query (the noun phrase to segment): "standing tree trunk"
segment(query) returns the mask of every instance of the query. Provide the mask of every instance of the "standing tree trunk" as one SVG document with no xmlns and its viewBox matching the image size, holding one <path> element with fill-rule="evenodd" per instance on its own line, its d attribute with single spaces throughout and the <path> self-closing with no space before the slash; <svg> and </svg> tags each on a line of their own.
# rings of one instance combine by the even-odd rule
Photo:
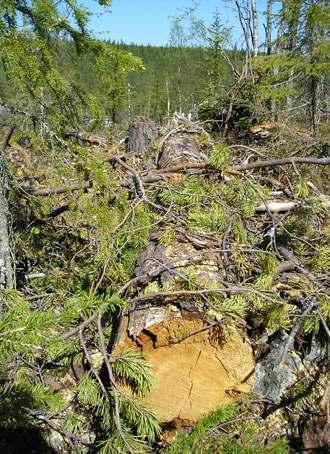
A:
<svg viewBox="0 0 330 454">
<path fill-rule="evenodd" d="M 7 186 L 7 180 L 3 161 L 0 157 L 0 290 L 3 290 L 5 288 L 9 288 L 9 289 L 14 287 L 14 276 L 11 255 L 9 239 L 9 231 L 8 214 L 9 216 L 7 197 L 6 198 Z"/>
<path fill-rule="evenodd" d="M 266 20 L 266 35 L 265 39 L 266 43 L 266 49 L 267 55 L 271 55 L 272 51 L 272 4 L 273 0 L 267 0 Z"/>
<path fill-rule="evenodd" d="M 132 117 L 132 109 L 131 90 L 131 86 L 129 82 L 127 84 L 127 92 L 128 110 L 128 121 L 130 124 Z"/>
<path fill-rule="evenodd" d="M 286 33 L 287 37 L 285 44 L 285 48 L 287 53 L 292 56 L 296 54 L 299 34 L 299 21 L 302 14 L 303 0 L 298 0 L 292 1 L 283 4 L 284 26 L 284 33 Z M 293 99 L 292 94 L 290 94 L 294 87 L 293 79 L 294 75 L 294 70 L 292 69 L 289 76 L 288 87 L 289 94 L 286 99 L 287 111 L 287 120 L 290 115 L 290 113 L 293 109 Z"/>
<path fill-rule="evenodd" d="M 14 288 L 14 275 L 11 251 L 9 237 L 9 211 L 7 199 L 8 183 L 8 176 L 6 164 L 4 158 L 4 151 L 8 144 L 14 129 L 12 127 L 5 138 L 2 148 L 0 150 L 0 290 Z"/>
<path fill-rule="evenodd" d="M 242 76 L 247 74 L 250 67 L 251 70 L 251 64 L 250 60 L 251 52 L 250 44 L 252 33 L 251 34 L 250 11 L 248 8 L 243 7 L 238 0 L 235 0 L 235 3 L 241 28 L 243 32 L 246 47 L 245 60 L 245 65 L 242 71 Z M 246 13 L 249 13 L 247 18 Z M 245 15 L 244 15 L 243 11 L 245 10 Z M 252 69 L 251 72 L 252 75 Z"/>
<path fill-rule="evenodd" d="M 312 76 L 310 79 L 309 84 L 310 98 L 311 96 L 310 107 L 310 122 L 312 130 L 314 134 L 317 132 L 318 128 L 319 121 L 318 120 L 318 110 L 320 97 L 319 96 L 319 79 L 316 77 Z"/>
<path fill-rule="evenodd" d="M 259 39 L 258 26 L 258 20 L 257 9 L 256 0 L 251 0 L 251 4 L 252 22 L 252 48 L 253 56 L 257 56 L 258 52 L 259 42 L 258 44 Z"/>
<path fill-rule="evenodd" d="M 272 45 L 272 8 L 273 0 L 267 0 L 266 18 L 265 37 L 265 42 L 266 52 L 268 56 L 271 55 L 273 50 Z M 277 108 L 275 99 L 270 99 L 268 103 L 268 107 L 271 113 L 272 119 L 274 122 L 277 121 Z M 274 76 L 276 76 L 278 72 L 277 67 L 272 70 Z"/>
<path fill-rule="evenodd" d="M 170 99 L 169 80 L 167 78 L 166 83 L 167 100 L 167 116 L 169 119 L 170 115 L 170 110 L 171 106 Z"/>
</svg>

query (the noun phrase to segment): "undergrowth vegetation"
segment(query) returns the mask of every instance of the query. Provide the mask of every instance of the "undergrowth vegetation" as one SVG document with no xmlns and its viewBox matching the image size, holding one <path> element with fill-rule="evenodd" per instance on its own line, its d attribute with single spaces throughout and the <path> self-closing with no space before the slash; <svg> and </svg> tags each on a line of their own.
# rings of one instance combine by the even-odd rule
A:
<svg viewBox="0 0 330 454">
<path fill-rule="evenodd" d="M 19 289 L 2 292 L 4 312 L 0 326 L 1 335 L 2 395 L 5 402 L 27 399 L 19 413 L 12 413 L 6 405 L 2 408 L 2 428 L 19 429 L 24 423 L 34 426 L 33 421 L 45 421 L 61 433 L 68 446 L 98 444 L 101 453 L 113 452 L 121 446 L 139 453 L 145 442 L 154 443 L 159 435 L 160 428 L 152 411 L 139 402 L 139 396 L 147 393 L 152 385 L 152 371 L 137 351 L 130 350 L 108 361 L 104 348 L 113 342 L 121 312 L 126 310 L 130 299 L 129 286 L 138 258 L 148 245 L 150 233 L 166 225 L 159 241 L 166 247 L 176 241 L 176 232 L 181 229 L 216 242 L 218 249 L 226 251 L 230 266 L 226 281 L 227 288 L 239 288 L 228 295 L 218 290 L 222 283 L 210 280 L 201 282 L 194 267 L 183 267 L 175 282 L 159 285 L 156 281 L 149 283 L 144 294 L 170 293 L 180 288 L 195 292 L 193 300 L 196 306 L 205 304 L 199 289 L 208 291 L 208 316 L 216 320 L 227 320 L 228 334 L 232 323 L 244 317 L 261 317 L 264 328 L 273 332 L 281 329 L 288 332 L 295 327 L 297 318 L 313 300 L 317 302 L 317 312 L 303 320 L 301 335 L 318 335 L 323 328 L 322 321 L 329 318 L 329 298 L 322 283 L 329 257 L 326 237 L 320 238 L 320 232 L 327 227 L 328 215 L 323 206 L 325 196 L 299 192 L 300 175 L 292 176 L 291 185 L 297 206 L 288 216 L 274 218 L 269 212 L 258 214 L 255 209 L 271 197 L 271 190 L 257 174 L 254 178 L 232 176 L 227 180 L 218 176 L 222 173 L 230 175 L 232 153 L 227 147 L 208 145 L 212 167 L 210 174 L 192 176 L 182 175 L 178 181 L 167 180 L 149 185 L 143 199 L 134 182 L 127 184 L 127 174 L 110 161 L 117 148 L 85 148 L 71 143 L 62 158 L 56 148 L 43 157 L 42 148 L 33 150 L 33 156 L 27 151 L 24 171 L 17 165 L 14 150 L 19 136 L 14 135 L 11 142 L 13 153 L 11 172 L 13 182 L 12 217 L 21 221 L 14 225 L 13 236 Z M 224 440 L 207 435 L 210 427 L 236 415 L 233 406 L 202 421 L 189 436 L 180 435 L 168 452 L 201 452 L 205 449 L 227 452 L 282 452 L 286 445 L 282 440 L 265 447 L 257 444 L 255 423 L 240 428 L 241 440 Z M 299 267 L 308 267 L 308 272 L 290 274 L 286 283 L 277 282 L 278 268 L 281 262 L 277 249 L 284 246 L 299 258 Z M 88 367 L 75 385 L 72 381 L 71 391 L 66 391 L 72 365 L 81 362 Z M 38 189 L 44 186 L 44 180 L 51 187 L 60 186 L 64 180 L 67 188 L 63 195 L 38 196 Z M 20 182 L 32 172 L 41 176 L 39 186 L 34 183 L 32 191 Z M 63 205 L 65 209 L 59 216 L 51 217 L 52 212 Z M 96 423 L 97 429 L 94 439 L 83 434 L 90 433 Z M 70 192 L 72 185 L 83 188 Z M 152 208 L 160 203 L 163 211 Z M 90 181 L 91 185 L 85 189 L 84 184 Z"/>
<path fill-rule="evenodd" d="M 129 80 L 139 81 L 132 73 L 143 69 L 143 61 L 129 52 L 134 46 L 115 46 L 92 37 L 87 31 L 88 13 L 75 0 L 0 1 L 0 105 L 2 142 L 0 155 L 0 452 L 139 453 L 160 449 L 163 426 L 142 398 L 153 388 L 153 369 L 137 347 L 116 351 L 120 334 L 127 331 L 126 320 L 135 312 L 157 307 L 193 308 L 207 328 L 220 329 L 224 343 L 238 329 L 255 349 L 256 362 L 268 355 L 273 337 L 284 335 L 283 353 L 276 367 L 282 371 L 290 354 L 302 361 L 294 385 L 279 397 L 279 402 L 259 401 L 257 411 L 249 401 L 244 408 L 233 404 L 203 418 L 190 433 L 181 433 L 165 451 L 169 453 L 211 452 L 236 453 L 286 453 L 294 436 L 284 429 L 310 417 L 320 425 L 330 407 L 321 403 L 327 386 L 324 349 L 329 340 L 330 299 L 329 294 L 329 141 L 324 104 L 326 93 L 327 8 L 320 2 L 284 2 L 278 18 L 284 31 L 276 53 L 251 57 L 250 51 L 227 51 L 227 28 L 222 33 L 218 15 L 209 29 L 201 22 L 193 22 L 204 36 L 204 47 L 178 51 L 181 66 L 199 52 L 203 55 L 209 80 L 203 83 L 203 102 L 196 108 L 195 99 L 183 101 L 177 79 L 184 83 L 180 70 L 161 88 L 156 79 L 148 96 L 147 113 L 163 123 L 153 126 L 158 135 L 142 152 L 127 152 L 127 116 L 119 123 L 118 116 L 127 100 Z M 287 412 L 270 428 L 266 422 L 279 408 Z M 199 119 L 188 119 L 180 110 L 192 106 Z M 192 333 L 178 331 L 174 340 L 177 344 Z M 314 437 L 306 429 L 301 444 Z M 177 106 L 180 113 L 164 120 Z M 92 74 L 79 72 L 86 63 Z M 98 0 L 99 5 L 110 5 L 110 0 Z M 139 99 L 135 98 L 137 109 L 144 109 Z M 168 159 L 158 159 L 167 148 Z"/>
<path fill-rule="evenodd" d="M 237 416 L 240 408 L 233 406 L 221 407 L 215 412 L 208 415 L 201 419 L 190 433 L 186 433 L 179 434 L 165 452 L 169 454 L 209 453 L 218 452 L 225 454 L 260 454 L 264 453 L 285 454 L 288 452 L 288 446 L 285 438 L 280 438 L 265 445 L 260 434 L 260 427 L 257 416 Z M 237 431 L 235 435 L 225 435 L 231 433 L 232 428 L 239 426 L 239 432 Z"/>
</svg>

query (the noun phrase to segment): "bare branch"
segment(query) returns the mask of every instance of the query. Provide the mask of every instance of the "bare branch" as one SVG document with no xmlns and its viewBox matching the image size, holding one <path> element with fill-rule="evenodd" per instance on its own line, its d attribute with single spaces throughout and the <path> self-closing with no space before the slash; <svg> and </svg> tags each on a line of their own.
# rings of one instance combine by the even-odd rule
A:
<svg viewBox="0 0 330 454">
<path fill-rule="evenodd" d="M 134 454 L 134 452 L 128 443 L 124 435 L 122 428 L 120 417 L 119 400 L 118 395 L 118 391 L 109 359 L 105 344 L 104 336 L 102 326 L 102 311 L 99 311 L 97 319 L 97 325 L 101 350 L 108 373 L 109 379 L 113 392 L 115 406 L 114 411 L 114 419 L 116 428 L 119 435 L 122 439 L 126 446 L 128 450 L 131 454 Z"/>
<path fill-rule="evenodd" d="M 237 171 L 241 171 L 259 168 L 279 166 L 281 165 L 300 164 L 328 165 L 330 165 L 330 158 L 303 157 L 293 157 L 289 158 L 286 158 L 270 160 L 265 160 L 255 161 L 247 164 L 239 165 L 232 168 Z"/>
<path fill-rule="evenodd" d="M 68 193 L 73 192 L 78 190 L 87 189 L 91 188 L 93 185 L 93 181 L 89 181 L 82 184 L 77 184 L 70 187 L 62 186 L 63 187 L 53 188 L 40 188 L 40 189 L 28 187 L 21 186 L 20 188 L 22 191 L 31 195 L 38 196 L 46 196 L 58 194 Z"/>
<path fill-rule="evenodd" d="M 292 349 L 294 342 L 295 338 L 299 332 L 300 330 L 305 317 L 307 317 L 311 312 L 317 305 L 315 299 L 312 299 L 311 301 L 301 315 L 296 321 L 292 328 L 287 341 L 284 347 L 281 357 L 280 363 L 280 367 L 284 367 L 285 363 L 289 350 Z"/>
<path fill-rule="evenodd" d="M 110 159 L 110 163 L 117 163 L 126 170 L 132 175 L 132 178 L 136 188 L 136 191 L 139 197 L 150 206 L 158 211 L 163 212 L 165 211 L 164 207 L 160 206 L 149 200 L 145 192 L 145 191 L 142 180 L 139 174 L 133 168 L 126 164 L 123 160 L 118 157 L 115 156 Z"/>
<path fill-rule="evenodd" d="M 223 294 L 230 293 L 234 294 L 253 293 L 267 300 L 277 304 L 283 304 L 280 300 L 276 300 L 268 295 L 253 288 L 247 287 L 231 287 L 229 286 L 227 287 L 211 289 L 191 290 L 182 290 L 163 292 L 152 293 L 144 295 L 142 295 L 132 299 L 131 302 L 135 306 L 140 303 L 147 303 L 152 301 L 154 304 L 156 300 L 177 299 L 194 296 L 200 296 L 208 294 Z"/>
</svg>

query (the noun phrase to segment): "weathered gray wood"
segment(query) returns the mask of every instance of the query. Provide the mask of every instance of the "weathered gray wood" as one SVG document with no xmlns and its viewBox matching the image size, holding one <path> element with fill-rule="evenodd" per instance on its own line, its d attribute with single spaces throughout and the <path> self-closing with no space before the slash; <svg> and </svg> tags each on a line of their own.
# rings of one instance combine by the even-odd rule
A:
<svg viewBox="0 0 330 454">
<path fill-rule="evenodd" d="M 252 23 L 252 36 L 251 36 L 253 52 L 253 56 L 257 56 L 258 52 L 258 39 L 259 41 L 258 34 L 258 19 L 257 8 L 257 4 L 256 0 L 252 0 L 251 3 Z"/>
<path fill-rule="evenodd" d="M 2 187 L 0 190 L 0 289 L 9 288 L 13 288 L 13 273 L 11 257 L 11 253 L 9 239 L 8 216 L 8 205 L 5 193 Z M 0 184 L 3 185 L 3 178 L 2 180 Z"/>
<path fill-rule="evenodd" d="M 163 168 L 175 166 L 185 162 L 194 163 L 199 163 L 207 162 L 207 157 L 202 151 L 193 134 L 187 133 L 176 133 L 168 138 L 163 145 L 158 155 L 156 163 L 158 168 Z"/>
<path fill-rule="evenodd" d="M 146 119 L 140 119 L 132 122 L 129 127 L 128 146 L 128 152 L 144 155 L 150 145 L 151 141 L 158 138 L 158 129 L 156 125 L 153 121 Z"/>
<path fill-rule="evenodd" d="M 9 210 L 7 198 L 8 186 L 8 176 L 7 169 L 3 154 L 5 149 L 8 144 L 13 131 L 12 127 L 6 136 L 2 146 L 0 149 L 0 290 L 5 288 L 10 289 L 14 287 L 14 276 L 12 258 L 9 236 Z"/>
</svg>

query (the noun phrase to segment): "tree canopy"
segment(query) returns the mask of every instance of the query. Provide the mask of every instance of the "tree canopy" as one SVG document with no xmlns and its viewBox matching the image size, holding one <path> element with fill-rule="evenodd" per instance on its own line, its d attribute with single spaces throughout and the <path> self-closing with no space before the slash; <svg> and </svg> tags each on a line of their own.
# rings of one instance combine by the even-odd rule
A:
<svg viewBox="0 0 330 454">
<path fill-rule="evenodd" d="M 101 106 L 97 106 L 92 92 L 80 85 L 77 76 L 77 59 L 88 54 L 93 56 L 92 76 L 101 80 L 104 94 L 115 89 L 115 85 L 120 83 L 119 79 L 130 71 L 142 68 L 141 60 L 126 52 L 122 52 L 108 44 L 95 39 L 88 31 L 89 12 L 75 0 L 59 1 L 52 0 L 42 1 L 35 0 L 31 1 L 1 1 L 0 6 L 0 56 L 7 83 L 0 87 L 0 101 L 9 103 L 15 97 L 15 110 L 21 109 L 31 117 L 42 122 L 54 122 L 53 127 L 60 127 L 64 125 L 78 125 L 82 116 L 88 114 L 101 115 Z M 111 1 L 99 0 L 100 5 L 110 5 Z M 17 104 L 17 97 L 21 98 Z"/>
</svg>

